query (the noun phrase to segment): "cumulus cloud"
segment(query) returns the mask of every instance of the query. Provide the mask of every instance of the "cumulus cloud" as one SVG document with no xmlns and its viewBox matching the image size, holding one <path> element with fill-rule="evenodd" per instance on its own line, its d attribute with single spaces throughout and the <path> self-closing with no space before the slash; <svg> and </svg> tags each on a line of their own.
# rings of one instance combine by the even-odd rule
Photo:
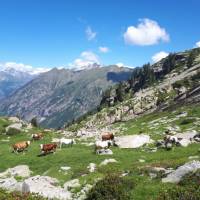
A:
<svg viewBox="0 0 200 200">
<path fill-rule="evenodd" d="M 86 35 L 88 40 L 90 41 L 94 39 L 95 39 L 95 38 L 97 34 L 97 33 L 92 30 L 90 26 L 88 26 L 85 31 Z"/>
<path fill-rule="evenodd" d="M 152 60 L 154 64 L 155 63 L 168 56 L 169 54 L 169 53 L 162 51 L 160 52 L 159 52 L 152 56 Z"/>
<path fill-rule="evenodd" d="M 100 45 L 99 50 L 101 53 L 105 53 L 109 52 L 109 48 L 107 47 L 101 47 Z"/>
<path fill-rule="evenodd" d="M 85 51 L 83 52 L 82 52 L 80 56 L 71 63 L 68 65 L 72 68 L 78 70 L 89 69 L 95 66 L 99 66 L 100 65 L 100 61 L 98 56 L 96 54 L 91 51 Z"/>
<path fill-rule="evenodd" d="M 197 43 L 196 41 L 195 47 L 200 47 L 200 41 L 198 41 Z"/>
<path fill-rule="evenodd" d="M 153 45 L 158 43 L 161 41 L 168 42 L 170 39 L 169 35 L 164 28 L 160 27 L 160 26 L 157 22 L 147 18 L 143 19 L 138 20 L 141 22 L 136 26 L 129 26 L 123 36 L 124 36 L 125 43 L 131 45 L 138 45 L 142 46 L 149 45 Z"/>
<path fill-rule="evenodd" d="M 0 63 L 0 71 L 3 71 L 13 69 L 17 71 L 28 73 L 34 75 L 49 71 L 50 69 L 51 68 L 38 67 L 34 67 L 30 65 L 23 64 L 23 63 L 10 62 L 6 62 L 4 63 Z"/>
</svg>

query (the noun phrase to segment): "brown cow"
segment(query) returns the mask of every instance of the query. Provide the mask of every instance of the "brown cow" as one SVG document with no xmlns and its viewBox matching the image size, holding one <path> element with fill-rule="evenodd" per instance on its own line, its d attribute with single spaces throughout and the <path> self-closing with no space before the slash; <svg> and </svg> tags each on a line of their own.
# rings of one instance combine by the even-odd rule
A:
<svg viewBox="0 0 200 200">
<path fill-rule="evenodd" d="M 43 134 L 41 133 L 35 133 L 37 134 L 32 134 L 32 139 L 35 140 L 39 140 L 43 138 Z"/>
<path fill-rule="evenodd" d="M 50 152 L 55 152 L 57 147 L 57 144 L 55 143 L 52 143 L 48 144 L 40 144 L 40 147 L 43 154 L 52 153 Z"/>
<path fill-rule="evenodd" d="M 20 152 L 25 150 L 26 149 L 27 149 L 31 142 L 29 141 L 21 141 L 23 142 L 19 142 L 17 143 L 12 145 L 14 152 Z"/>
<path fill-rule="evenodd" d="M 114 138 L 114 134 L 112 133 L 105 133 L 107 134 L 103 134 L 102 137 L 102 141 L 111 140 L 115 139 Z"/>
</svg>

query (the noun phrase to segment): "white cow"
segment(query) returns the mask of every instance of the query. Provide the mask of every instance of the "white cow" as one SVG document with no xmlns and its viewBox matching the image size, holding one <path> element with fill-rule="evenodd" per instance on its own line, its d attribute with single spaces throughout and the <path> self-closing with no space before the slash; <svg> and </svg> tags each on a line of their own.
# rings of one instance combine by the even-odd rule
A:
<svg viewBox="0 0 200 200">
<path fill-rule="evenodd" d="M 75 140 L 74 139 L 70 139 L 63 138 L 59 139 L 60 148 L 62 148 L 63 143 L 64 145 L 68 145 L 73 146 L 71 145 L 76 144 Z"/>
<path fill-rule="evenodd" d="M 112 141 L 106 140 L 108 141 L 97 141 L 95 142 L 95 146 L 99 148 L 107 148 L 111 146 L 112 145 Z"/>
</svg>

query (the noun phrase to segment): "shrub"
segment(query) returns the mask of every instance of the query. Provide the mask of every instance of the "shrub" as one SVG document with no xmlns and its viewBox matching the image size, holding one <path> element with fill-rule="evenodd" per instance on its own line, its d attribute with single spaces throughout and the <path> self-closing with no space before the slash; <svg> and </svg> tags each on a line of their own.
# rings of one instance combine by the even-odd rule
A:
<svg viewBox="0 0 200 200">
<path fill-rule="evenodd" d="M 160 197 L 159 195 L 158 200 L 199 200 L 200 198 L 200 170 L 194 173 L 191 173 L 185 176 L 176 187 L 168 189 L 167 191 L 161 192 Z"/>
<path fill-rule="evenodd" d="M 86 200 L 128 200 L 132 199 L 130 193 L 134 186 L 134 184 L 132 180 L 123 178 L 118 176 L 119 175 L 111 174 L 113 175 L 108 175 L 103 179 L 96 183 L 96 184 L 90 191 Z"/>
<path fill-rule="evenodd" d="M 33 195 L 29 193 L 25 193 L 23 194 L 19 192 L 8 192 L 2 189 L 0 189 L 0 200 L 45 200 L 45 199 L 37 195 Z"/>
</svg>

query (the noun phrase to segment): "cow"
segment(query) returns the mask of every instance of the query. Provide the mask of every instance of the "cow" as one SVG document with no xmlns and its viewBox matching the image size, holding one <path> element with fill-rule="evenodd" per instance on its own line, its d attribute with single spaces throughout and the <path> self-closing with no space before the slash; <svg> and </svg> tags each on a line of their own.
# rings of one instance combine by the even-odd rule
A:
<svg viewBox="0 0 200 200">
<path fill-rule="evenodd" d="M 176 144 L 176 146 L 179 142 L 179 140 L 176 136 L 166 135 L 164 138 L 165 143 L 169 143 Z"/>
<path fill-rule="evenodd" d="M 95 144 L 95 151 L 96 153 L 100 150 L 108 149 L 111 145 L 111 141 L 107 141 L 109 140 L 105 141 L 96 141 Z"/>
<path fill-rule="evenodd" d="M 32 139 L 35 140 L 41 140 L 43 138 L 43 134 L 41 133 L 35 133 L 37 134 L 32 134 Z"/>
<path fill-rule="evenodd" d="M 59 140 L 59 144 L 61 149 L 62 147 L 62 145 L 70 145 L 71 146 L 76 143 L 74 139 L 70 139 L 62 138 L 60 139 Z"/>
<path fill-rule="evenodd" d="M 105 133 L 107 134 L 103 134 L 102 137 L 102 141 L 110 140 L 114 140 L 114 134 L 112 133 Z"/>
<path fill-rule="evenodd" d="M 16 143 L 12 145 L 13 149 L 13 152 L 22 152 L 28 148 L 28 145 L 29 147 L 31 142 L 29 141 L 22 141 L 17 143 Z"/>
<path fill-rule="evenodd" d="M 40 144 L 40 147 L 42 154 L 47 154 L 48 153 L 55 152 L 57 147 L 57 144 L 55 143 L 52 143 L 48 144 Z"/>
</svg>

